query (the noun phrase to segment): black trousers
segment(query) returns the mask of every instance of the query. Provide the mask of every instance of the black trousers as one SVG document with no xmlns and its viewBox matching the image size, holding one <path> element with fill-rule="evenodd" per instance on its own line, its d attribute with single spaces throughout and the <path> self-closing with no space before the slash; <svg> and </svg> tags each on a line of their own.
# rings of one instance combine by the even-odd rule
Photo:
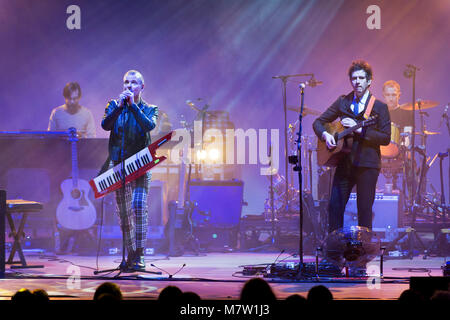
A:
<svg viewBox="0 0 450 320">
<path fill-rule="evenodd" d="M 377 180 L 381 169 L 364 167 L 356 167 L 344 160 L 336 169 L 333 181 L 330 201 L 328 209 L 329 215 L 329 233 L 344 226 L 344 214 L 346 205 L 353 187 L 356 185 L 358 217 L 358 225 L 372 229 L 372 207 L 374 202 L 376 189 Z"/>
</svg>

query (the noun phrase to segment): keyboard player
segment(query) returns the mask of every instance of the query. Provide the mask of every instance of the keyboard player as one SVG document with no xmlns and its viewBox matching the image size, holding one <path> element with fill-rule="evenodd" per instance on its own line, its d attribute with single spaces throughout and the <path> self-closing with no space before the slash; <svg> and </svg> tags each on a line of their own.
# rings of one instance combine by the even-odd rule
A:
<svg viewBox="0 0 450 320">
<path fill-rule="evenodd" d="M 155 128 L 158 115 L 158 110 L 157 106 L 149 104 L 143 100 L 141 96 L 145 86 L 142 74 L 135 70 L 130 70 L 123 76 L 123 90 L 118 99 L 109 101 L 106 107 L 102 122 L 102 129 L 110 131 L 109 144 L 109 164 L 114 165 L 120 164 L 122 159 L 122 138 L 124 137 L 123 159 L 126 159 L 151 144 L 150 131 Z M 127 268 L 136 271 L 145 270 L 144 254 L 147 234 L 148 219 L 147 200 L 151 177 L 151 173 L 147 172 L 142 176 L 127 184 L 125 188 L 125 203 L 122 205 L 123 193 L 122 187 L 116 191 L 116 200 L 121 227 L 124 235 L 127 253 Z"/>
</svg>

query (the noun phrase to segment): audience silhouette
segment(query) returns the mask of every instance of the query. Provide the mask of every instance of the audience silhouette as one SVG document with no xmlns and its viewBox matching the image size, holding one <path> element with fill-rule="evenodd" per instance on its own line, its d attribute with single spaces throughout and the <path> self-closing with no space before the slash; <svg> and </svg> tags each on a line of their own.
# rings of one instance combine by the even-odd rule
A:
<svg viewBox="0 0 450 320">
<path fill-rule="evenodd" d="M 333 296 L 330 290 L 326 287 L 322 285 L 318 285 L 313 287 L 309 290 L 307 297 L 307 302 L 311 304 L 324 304 L 328 303 L 333 300 Z"/>
<path fill-rule="evenodd" d="M 11 298 L 12 303 L 17 304 L 40 303 L 38 304 L 48 303 L 49 299 L 48 295 L 46 291 L 42 289 L 36 289 L 32 291 L 26 288 L 20 288 Z"/>
<path fill-rule="evenodd" d="M 263 302 L 267 303 L 268 302 L 272 302 L 276 301 L 276 297 L 267 281 L 261 278 L 252 278 L 245 283 L 242 289 L 240 297 L 240 301 L 251 302 L 257 302 L 261 303 Z"/>
<path fill-rule="evenodd" d="M 182 293 L 182 292 L 178 287 L 174 286 L 166 286 L 160 293 L 158 298 L 158 302 L 159 301 L 163 303 L 172 303 L 181 299 Z"/>
<path fill-rule="evenodd" d="M 97 288 L 94 294 L 93 300 L 99 302 L 112 302 L 119 301 L 123 300 L 123 298 L 120 288 L 117 284 L 110 282 L 105 282 L 100 285 Z"/>
</svg>

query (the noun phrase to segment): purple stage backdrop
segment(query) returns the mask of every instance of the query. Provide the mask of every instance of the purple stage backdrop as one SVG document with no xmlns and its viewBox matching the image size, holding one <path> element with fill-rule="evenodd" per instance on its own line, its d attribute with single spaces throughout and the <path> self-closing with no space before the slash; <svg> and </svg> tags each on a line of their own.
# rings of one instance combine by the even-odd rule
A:
<svg viewBox="0 0 450 320">
<path fill-rule="evenodd" d="M 92 110 L 97 126 L 97 137 L 107 137 L 108 133 L 101 129 L 100 123 L 107 100 L 118 97 L 122 89 L 122 76 L 128 69 L 137 69 L 143 73 L 146 83 L 144 99 L 157 105 L 169 115 L 175 129 L 181 116 L 192 119 L 195 115 L 184 101 L 202 98 L 210 104 L 212 110 L 228 110 L 236 128 L 280 129 L 280 144 L 283 140 L 283 118 L 281 82 L 271 76 L 312 72 L 324 85 L 306 89 L 305 102 L 307 107 L 323 111 L 340 95 L 352 91 L 346 73 L 352 60 L 359 58 L 369 61 L 374 69 L 374 80 L 370 89 L 378 98 L 382 98 L 382 83 L 390 79 L 399 81 L 402 93 L 400 103 L 410 102 L 412 98 L 412 81 L 402 74 L 407 63 L 420 67 L 417 74 L 416 98 L 439 101 L 439 106 L 428 110 L 427 130 L 442 132 L 428 139 L 428 156 L 447 150 L 449 137 L 445 125 L 439 122 L 445 106 L 449 101 L 449 78 L 450 1 L 428 0 L 369 0 L 140 0 L 136 1 L 112 0 L 86 1 L 70 0 L 0 0 L 1 82 L 0 90 L 1 104 L 0 130 L 46 130 L 51 109 L 64 103 L 61 89 L 68 81 L 78 81 L 84 93 L 80 103 Z M 268 179 L 259 174 L 260 165 L 243 165 L 241 178 L 245 183 L 245 200 L 249 204 L 242 213 L 261 213 L 268 194 Z M 65 10 L 71 5 L 78 5 L 81 11 L 80 29 L 69 30 L 65 22 L 70 16 Z M 374 4 L 380 8 L 380 29 L 368 29 L 367 22 L 371 14 L 365 11 Z M 287 105 L 299 106 L 298 82 L 287 82 Z M 429 181 L 439 191 L 439 170 L 437 161 L 430 170 Z M 312 135 L 312 116 L 305 116 L 303 134 Z M 280 148 L 280 173 L 284 175 L 284 149 Z M 297 114 L 289 110 L 288 123 L 296 122 Z M 448 159 L 443 168 L 447 186 Z"/>
</svg>

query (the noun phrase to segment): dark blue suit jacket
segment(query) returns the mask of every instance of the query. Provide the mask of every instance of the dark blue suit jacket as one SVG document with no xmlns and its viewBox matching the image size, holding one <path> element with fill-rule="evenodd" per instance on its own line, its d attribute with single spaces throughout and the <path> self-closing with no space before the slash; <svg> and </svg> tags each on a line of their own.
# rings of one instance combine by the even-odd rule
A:
<svg viewBox="0 0 450 320">
<path fill-rule="evenodd" d="M 350 161 L 353 166 L 376 168 L 381 168 L 381 162 L 380 145 L 388 145 L 390 142 L 391 132 L 390 117 L 387 105 L 377 99 L 374 104 L 373 108 L 370 115 L 378 115 L 376 122 L 373 126 L 365 127 L 361 135 L 355 134 L 351 153 L 346 157 L 341 161 Z M 352 90 L 350 94 L 341 96 L 324 112 L 314 121 L 313 128 L 317 136 L 321 139 L 322 134 L 325 129 L 324 124 L 332 122 L 339 118 L 341 120 L 347 117 L 354 119 L 358 122 L 364 120 L 364 114 L 371 96 L 370 93 L 367 99 L 364 111 L 356 117 L 350 107 L 352 103 L 354 94 Z"/>
</svg>

